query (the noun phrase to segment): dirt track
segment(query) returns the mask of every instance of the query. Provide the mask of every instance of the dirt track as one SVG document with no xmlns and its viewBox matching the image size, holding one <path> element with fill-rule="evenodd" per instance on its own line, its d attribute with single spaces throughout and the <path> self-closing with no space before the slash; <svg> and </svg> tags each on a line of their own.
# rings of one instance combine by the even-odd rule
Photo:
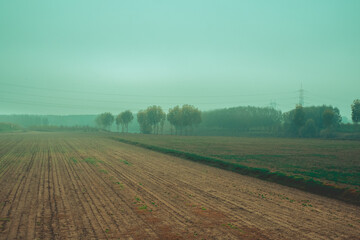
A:
<svg viewBox="0 0 360 240">
<path fill-rule="evenodd" d="M 79 239 L 223 239 L 360 239 L 360 208 L 334 200 L 199 164 L 106 139 L 99 136 L 86 134 L 46 133 L 26 133 L 22 134 L 0 134 L 0 239 L 62 239 L 66 238 Z"/>
</svg>

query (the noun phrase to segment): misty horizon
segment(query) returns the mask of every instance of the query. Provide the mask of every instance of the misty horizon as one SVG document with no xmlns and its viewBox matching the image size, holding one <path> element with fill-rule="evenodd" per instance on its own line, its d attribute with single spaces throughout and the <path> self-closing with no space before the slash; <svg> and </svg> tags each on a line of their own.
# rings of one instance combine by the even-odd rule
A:
<svg viewBox="0 0 360 240">
<path fill-rule="evenodd" d="M 340 114 L 350 120 L 350 106 L 354 99 L 359 98 L 360 81 L 360 1 L 303 1 L 299 2 L 271 1 L 249 2 L 229 1 L 225 3 L 218 1 L 184 1 L 175 3 L 138 1 L 129 3 L 112 1 L 101 3 L 94 1 L 63 2 L 51 3 L 43 1 L 27 4 L 17 1 L 0 4 L 0 31 L 2 35 L 0 42 L 0 114 L 80 115 L 107 112 L 117 113 L 128 109 L 135 112 L 153 105 L 160 105 L 165 111 L 177 105 L 191 104 L 203 111 L 240 106 L 274 107 L 284 112 L 291 110 L 299 103 L 299 89 L 304 88 L 304 106 L 331 105 L 340 109 Z"/>
</svg>

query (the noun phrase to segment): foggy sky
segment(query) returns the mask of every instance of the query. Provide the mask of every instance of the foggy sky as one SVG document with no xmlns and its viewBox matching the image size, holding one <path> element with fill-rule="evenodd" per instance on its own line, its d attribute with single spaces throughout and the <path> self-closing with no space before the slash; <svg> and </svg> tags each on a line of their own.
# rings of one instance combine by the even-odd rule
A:
<svg viewBox="0 0 360 240">
<path fill-rule="evenodd" d="M 91 1 L 87 0 L 49 1 L 12 1 L 0 1 L 0 114 L 94 114 L 106 111 L 117 113 L 127 109 L 137 111 L 153 104 L 160 105 L 166 110 L 178 104 L 192 104 L 203 110 L 244 105 L 267 106 L 271 103 L 279 109 L 285 111 L 292 109 L 299 100 L 299 90 L 302 85 L 305 90 L 305 106 L 328 104 L 339 107 L 341 114 L 350 118 L 350 106 L 353 100 L 360 97 L 360 1 L 304 0 L 211 1 L 207 0 L 155 1 Z"/>
</svg>

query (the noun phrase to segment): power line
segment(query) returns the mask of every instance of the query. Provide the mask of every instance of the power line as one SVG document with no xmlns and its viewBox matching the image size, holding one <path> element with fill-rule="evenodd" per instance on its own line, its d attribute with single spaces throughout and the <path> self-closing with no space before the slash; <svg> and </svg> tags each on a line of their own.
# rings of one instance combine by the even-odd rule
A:
<svg viewBox="0 0 360 240">
<path fill-rule="evenodd" d="M 25 85 L 21 85 L 10 83 L 1 83 L 1 85 L 6 85 L 24 89 L 42 90 L 54 92 L 64 92 L 69 93 L 84 94 L 104 96 L 108 96 L 131 97 L 143 97 L 166 98 L 186 98 L 190 97 L 203 98 L 213 98 L 236 97 L 249 97 L 268 96 L 292 94 L 293 93 L 292 91 L 288 92 L 262 93 L 250 94 L 246 94 L 228 95 L 230 94 L 222 95 L 155 95 L 133 94 L 129 94 L 109 93 L 105 93 L 102 91 L 79 91 L 66 89 L 37 87 Z"/>
</svg>

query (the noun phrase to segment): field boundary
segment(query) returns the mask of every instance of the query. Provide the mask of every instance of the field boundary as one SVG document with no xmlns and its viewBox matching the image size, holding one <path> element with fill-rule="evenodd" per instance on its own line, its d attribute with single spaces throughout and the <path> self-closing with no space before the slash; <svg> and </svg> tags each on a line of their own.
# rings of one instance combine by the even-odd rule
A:
<svg viewBox="0 0 360 240">
<path fill-rule="evenodd" d="M 127 144 L 133 145 L 154 151 L 200 163 L 226 170 L 268 181 L 316 194 L 332 198 L 356 205 L 360 205 L 360 192 L 355 189 L 341 187 L 316 180 L 312 178 L 306 179 L 302 177 L 289 175 L 279 172 L 272 172 L 267 169 L 250 167 L 235 163 L 228 162 L 215 158 L 202 156 L 197 154 L 180 151 L 137 142 L 115 137 L 111 137 L 111 139 Z"/>
</svg>

